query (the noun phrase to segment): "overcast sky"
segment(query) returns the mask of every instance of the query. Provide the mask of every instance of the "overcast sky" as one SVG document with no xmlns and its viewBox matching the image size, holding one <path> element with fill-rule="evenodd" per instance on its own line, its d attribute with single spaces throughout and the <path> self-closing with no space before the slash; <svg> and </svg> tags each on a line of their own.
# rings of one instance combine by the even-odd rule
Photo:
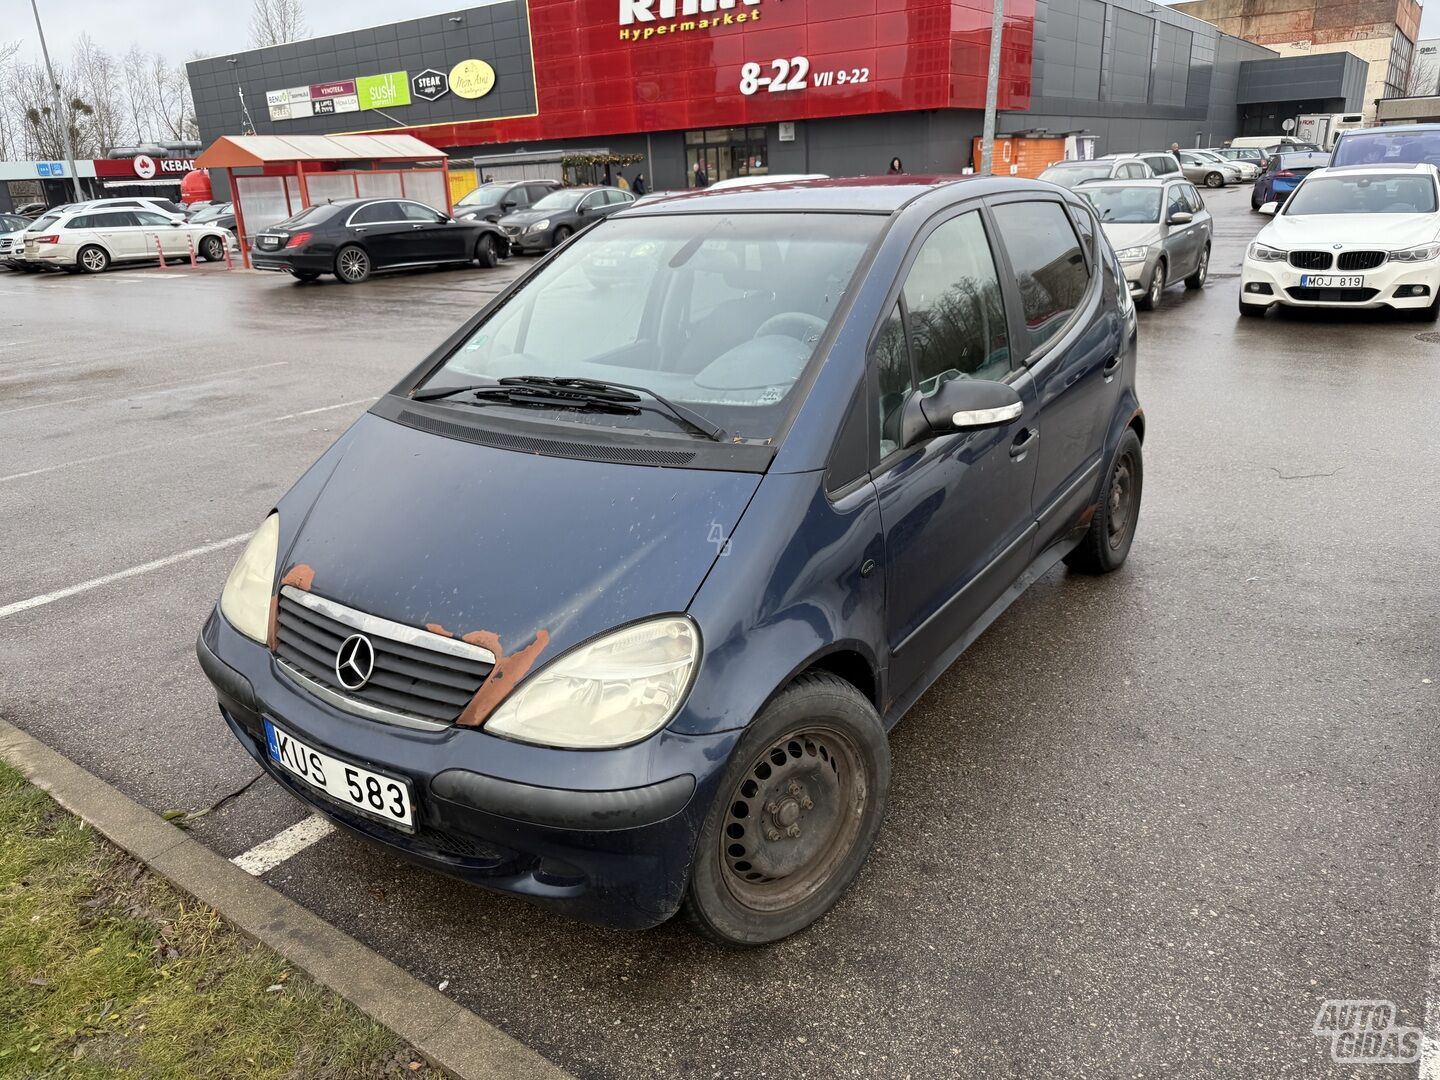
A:
<svg viewBox="0 0 1440 1080">
<path fill-rule="evenodd" d="M 207 56 L 244 49 L 248 41 L 249 0 L 174 0 L 164 5 L 153 0 L 39 0 L 52 57 L 58 61 L 68 56 L 77 34 L 87 30 L 97 43 L 113 53 L 123 53 L 137 41 L 146 51 L 159 51 L 173 61 L 181 61 L 197 50 Z M 397 5 L 394 0 L 307 0 L 306 11 L 311 36 L 341 32 L 466 6 L 463 1 L 452 5 L 423 3 Z M 0 26 L 0 40 L 21 37 L 29 50 L 38 53 L 32 16 L 25 0 L 12 0 L 4 5 L 10 16 Z M 1432 0 L 1422 22 L 1421 37 L 1440 37 L 1440 0 Z M 137 18 L 137 8 L 145 9 L 145 18 Z"/>
</svg>

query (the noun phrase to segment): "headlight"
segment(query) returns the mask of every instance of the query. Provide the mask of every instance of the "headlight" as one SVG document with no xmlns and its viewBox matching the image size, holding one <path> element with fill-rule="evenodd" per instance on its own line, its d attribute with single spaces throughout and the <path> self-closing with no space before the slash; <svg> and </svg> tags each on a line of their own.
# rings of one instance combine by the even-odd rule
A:
<svg viewBox="0 0 1440 1080">
<path fill-rule="evenodd" d="M 278 514 L 271 514 L 253 535 L 227 579 L 220 600 L 222 615 L 240 632 L 260 643 L 267 643 L 272 589 L 278 554 L 279 523 Z"/>
<path fill-rule="evenodd" d="M 1389 261 L 1403 263 L 1411 263 L 1428 261 L 1434 259 L 1440 252 L 1440 244 L 1433 243 L 1388 252 Z"/>
<path fill-rule="evenodd" d="M 543 219 L 529 225 L 526 230 L 528 232 L 539 232 L 548 228 L 551 224 L 550 219 Z"/>
<path fill-rule="evenodd" d="M 1262 262 L 1285 262 L 1288 256 L 1288 252 L 1257 243 L 1251 243 L 1248 253 L 1248 257 L 1255 261 Z"/>
<path fill-rule="evenodd" d="M 687 617 L 665 617 L 636 624 L 603 636 L 564 655 L 525 682 L 499 706 L 484 725 L 486 731 L 529 743 L 572 748 L 615 747 L 635 742 L 662 728 L 682 705 L 700 651 L 699 634 Z"/>
<path fill-rule="evenodd" d="M 1116 254 L 1121 262 L 1139 262 L 1143 261 L 1147 258 L 1149 249 L 1144 246 L 1137 246 L 1117 250 Z"/>
</svg>

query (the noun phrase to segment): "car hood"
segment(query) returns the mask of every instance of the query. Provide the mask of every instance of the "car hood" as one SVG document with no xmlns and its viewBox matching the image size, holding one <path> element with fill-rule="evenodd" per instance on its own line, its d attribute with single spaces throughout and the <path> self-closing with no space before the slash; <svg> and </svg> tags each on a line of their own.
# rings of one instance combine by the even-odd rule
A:
<svg viewBox="0 0 1440 1080">
<path fill-rule="evenodd" d="M 1342 214 L 1334 215 L 1276 216 L 1257 237 L 1257 241 L 1288 250 L 1299 247 L 1337 244 L 1372 248 L 1395 249 L 1431 242 L 1440 232 L 1440 214 Z"/>
<path fill-rule="evenodd" d="M 570 210 L 560 209 L 545 211 L 539 211 L 532 209 L 522 210 L 503 216 L 500 220 L 500 225 L 524 225 L 548 218 L 564 217 L 569 214 Z"/>
<path fill-rule="evenodd" d="M 1159 243 L 1161 239 L 1160 227 L 1158 223 L 1123 224 L 1113 223 L 1102 223 L 1102 230 L 1114 249 L 1119 250 L 1129 247 L 1154 245 Z"/>
<path fill-rule="evenodd" d="M 281 504 L 282 528 L 292 519 L 299 531 L 280 559 L 281 580 L 395 622 L 474 640 L 507 656 L 527 649 L 537 667 L 597 633 L 649 616 L 686 610 L 763 478 L 759 474 L 612 464 L 500 449 L 420 431 L 368 413 L 327 454 L 334 463 L 309 506 Z M 315 490 L 306 482 L 293 495 Z M 324 476 L 324 459 L 312 472 Z"/>
</svg>

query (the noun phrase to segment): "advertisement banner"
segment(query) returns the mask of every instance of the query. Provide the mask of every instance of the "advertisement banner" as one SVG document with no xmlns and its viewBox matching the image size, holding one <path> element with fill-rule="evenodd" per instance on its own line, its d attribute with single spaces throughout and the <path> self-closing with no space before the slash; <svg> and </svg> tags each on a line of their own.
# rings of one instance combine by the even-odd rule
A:
<svg viewBox="0 0 1440 1080">
<path fill-rule="evenodd" d="M 355 80 L 358 101 L 360 110 L 383 109 L 409 105 L 411 101 L 408 72 L 399 71 L 373 76 L 360 77 Z"/>
<path fill-rule="evenodd" d="M 356 92 L 355 80 L 345 80 L 313 85 L 309 87 L 310 98 L 314 99 L 331 98 L 345 96 L 354 96 Z"/>
</svg>

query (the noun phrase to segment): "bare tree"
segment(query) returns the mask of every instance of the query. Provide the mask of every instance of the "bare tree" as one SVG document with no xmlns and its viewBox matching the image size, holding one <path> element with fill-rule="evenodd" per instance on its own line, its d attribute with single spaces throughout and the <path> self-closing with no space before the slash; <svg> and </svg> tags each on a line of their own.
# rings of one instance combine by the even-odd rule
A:
<svg viewBox="0 0 1440 1080">
<path fill-rule="evenodd" d="M 87 89 L 92 110 L 86 119 L 91 139 L 102 155 L 114 148 L 129 141 L 129 122 L 127 101 L 118 66 L 114 58 L 83 31 L 75 45 L 72 69 L 76 82 Z"/>
<path fill-rule="evenodd" d="M 303 0 L 255 0 L 250 23 L 251 43 L 256 47 L 264 47 L 296 40 L 307 34 Z"/>
<path fill-rule="evenodd" d="M 1430 96 L 1440 93 L 1440 60 L 1431 55 L 1416 55 L 1413 59 L 1402 90 L 1402 96 Z"/>
<path fill-rule="evenodd" d="M 55 78 L 59 87 L 60 111 L 56 111 L 51 87 L 44 68 L 35 63 L 19 63 L 12 66 L 6 89 L 20 118 L 21 144 L 28 157 L 44 159 L 63 158 L 66 152 L 65 133 L 68 128 L 76 158 L 91 157 L 97 149 L 89 124 L 95 110 L 82 96 L 63 68 L 55 66 Z"/>
<path fill-rule="evenodd" d="M 17 159 L 20 153 L 21 134 L 13 104 L 13 98 L 9 91 L 13 77 L 11 62 L 18 53 L 20 45 L 18 41 L 0 41 L 0 160 Z"/>
</svg>

